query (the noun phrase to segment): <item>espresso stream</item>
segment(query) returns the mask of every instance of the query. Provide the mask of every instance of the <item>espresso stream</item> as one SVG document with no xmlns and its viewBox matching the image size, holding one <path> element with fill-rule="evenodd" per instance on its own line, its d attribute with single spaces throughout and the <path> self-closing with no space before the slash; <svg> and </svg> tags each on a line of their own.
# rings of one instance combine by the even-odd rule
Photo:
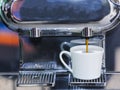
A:
<svg viewBox="0 0 120 90">
<path fill-rule="evenodd" d="M 90 39 L 86 38 L 86 53 L 88 53 L 88 44 L 89 40 Z"/>
</svg>

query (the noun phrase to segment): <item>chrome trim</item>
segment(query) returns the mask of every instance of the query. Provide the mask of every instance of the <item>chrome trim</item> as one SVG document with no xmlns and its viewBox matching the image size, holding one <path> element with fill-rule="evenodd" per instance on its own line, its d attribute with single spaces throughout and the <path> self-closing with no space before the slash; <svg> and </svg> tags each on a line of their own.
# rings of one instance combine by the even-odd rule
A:
<svg viewBox="0 0 120 90">
<path fill-rule="evenodd" d="M 120 75 L 120 71 L 108 71 L 104 74 L 109 75 Z"/>
<path fill-rule="evenodd" d="M 0 13 L 0 15 L 3 21 L 8 27 L 9 28 L 14 31 L 16 31 L 20 33 L 22 34 L 20 35 L 26 35 L 32 37 L 49 36 L 67 36 L 65 35 L 69 36 L 74 35 L 71 33 L 81 33 L 82 30 L 86 27 L 90 28 L 94 33 L 104 33 L 112 29 L 118 25 L 120 21 L 119 20 L 120 12 L 119 8 L 114 5 L 110 0 L 108 0 L 110 4 L 111 8 L 111 10 L 109 14 L 110 15 L 108 15 L 101 20 L 99 21 L 87 23 L 75 24 L 44 24 L 48 21 L 43 22 L 39 21 L 20 21 L 15 18 L 11 12 L 12 7 L 15 2 L 19 0 L 1 0 Z M 53 30 L 57 32 L 54 34 L 47 33 L 47 36 L 46 33 L 44 33 L 44 30 L 47 30 L 51 32 Z M 43 33 L 41 33 L 42 31 Z M 35 32 L 37 33 L 34 33 Z"/>
<path fill-rule="evenodd" d="M 119 7 L 120 7 L 120 3 L 119 0 L 110 0 L 113 4 Z"/>
<path fill-rule="evenodd" d="M 93 35 L 93 30 L 92 32 L 91 28 L 85 27 L 82 31 L 82 36 L 88 38 L 88 37 L 92 37 Z"/>
<path fill-rule="evenodd" d="M 99 78 L 90 80 L 83 80 L 74 78 L 73 76 L 69 74 L 69 80 L 68 78 L 69 81 L 68 82 L 70 86 L 75 86 L 88 87 L 102 87 L 106 86 L 106 75 L 105 74 L 101 74 L 101 76 Z"/>
<path fill-rule="evenodd" d="M 57 74 L 53 72 L 49 72 L 47 71 L 48 72 L 42 71 L 19 71 L 19 74 L 17 82 L 17 86 L 47 86 L 54 87 L 55 85 L 56 75 Z"/>
</svg>

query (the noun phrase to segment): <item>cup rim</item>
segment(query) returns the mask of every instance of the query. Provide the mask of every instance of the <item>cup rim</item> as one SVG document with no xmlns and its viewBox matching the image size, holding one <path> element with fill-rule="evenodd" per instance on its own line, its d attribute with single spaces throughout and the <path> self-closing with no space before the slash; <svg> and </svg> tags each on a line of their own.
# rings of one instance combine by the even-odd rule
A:
<svg viewBox="0 0 120 90">
<path fill-rule="evenodd" d="M 70 48 L 70 52 L 78 52 L 78 53 L 82 51 L 75 51 L 75 49 L 84 48 L 85 50 L 86 46 L 87 45 L 76 45 L 78 46 L 74 46 Z M 98 51 L 95 53 L 99 53 L 104 52 L 104 49 L 102 47 L 94 45 L 88 45 L 89 48 L 98 48 L 96 50 Z"/>
<path fill-rule="evenodd" d="M 85 43 L 85 39 L 74 39 L 70 41 L 70 43 L 83 44 Z M 93 44 L 97 44 L 100 40 L 103 41 L 101 39 L 97 38 L 98 39 L 89 39 L 89 43 Z"/>
</svg>

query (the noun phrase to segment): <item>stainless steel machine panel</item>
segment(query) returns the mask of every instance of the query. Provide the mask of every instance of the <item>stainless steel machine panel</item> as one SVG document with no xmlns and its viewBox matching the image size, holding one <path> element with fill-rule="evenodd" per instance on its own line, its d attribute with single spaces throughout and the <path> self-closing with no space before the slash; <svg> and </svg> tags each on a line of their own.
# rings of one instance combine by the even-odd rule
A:
<svg viewBox="0 0 120 90">
<path fill-rule="evenodd" d="M 19 1 L 17 2 L 22 3 L 21 8 L 20 6 L 19 11 L 13 12 L 13 14 L 16 18 L 17 19 L 21 21 L 46 21 L 54 23 L 81 23 L 86 22 L 97 21 L 101 20 L 105 16 L 110 13 L 110 6 L 107 0 L 92 0 L 92 2 L 89 0 L 33 0 L 26 0 L 22 1 Z M 14 5 L 13 3 L 13 7 L 14 9 Z"/>
</svg>

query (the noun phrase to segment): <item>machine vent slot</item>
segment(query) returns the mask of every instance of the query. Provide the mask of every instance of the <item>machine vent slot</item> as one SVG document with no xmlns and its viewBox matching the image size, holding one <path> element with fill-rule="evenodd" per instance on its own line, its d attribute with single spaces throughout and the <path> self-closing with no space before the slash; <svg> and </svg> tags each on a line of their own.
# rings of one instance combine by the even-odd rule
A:
<svg viewBox="0 0 120 90">
<path fill-rule="evenodd" d="M 37 85 L 42 86 L 48 86 L 53 87 L 55 84 L 56 77 L 56 73 L 47 71 L 46 72 L 44 71 L 20 71 L 19 74 L 17 82 L 17 86 L 39 86 Z"/>
<path fill-rule="evenodd" d="M 21 69 L 25 70 L 26 69 L 39 69 L 43 70 L 46 69 L 44 70 L 49 69 L 56 69 L 56 63 L 54 62 L 27 62 L 29 63 L 24 63 L 21 68 Z"/>
</svg>

